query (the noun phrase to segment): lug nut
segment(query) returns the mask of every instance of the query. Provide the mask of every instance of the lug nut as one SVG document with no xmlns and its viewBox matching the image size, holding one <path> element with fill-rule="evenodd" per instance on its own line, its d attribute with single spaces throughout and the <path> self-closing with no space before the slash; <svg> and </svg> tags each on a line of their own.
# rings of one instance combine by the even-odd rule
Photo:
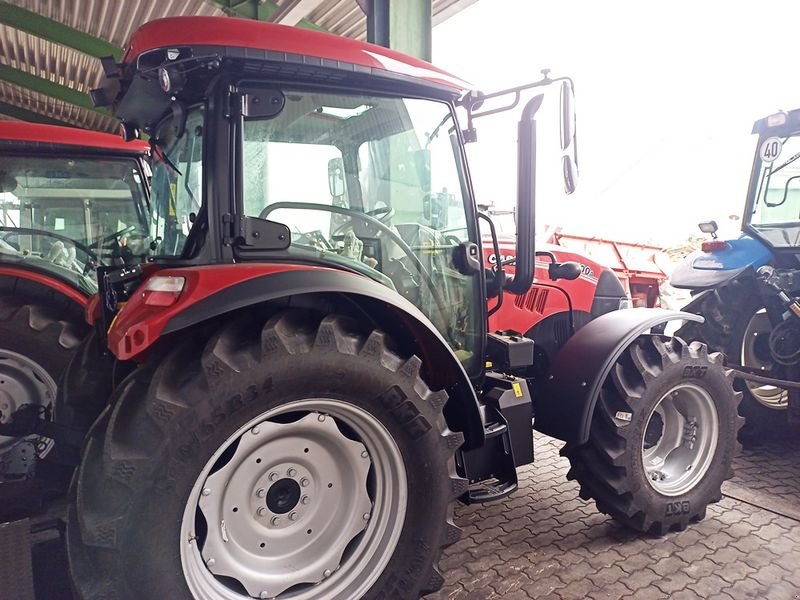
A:
<svg viewBox="0 0 800 600">
<path fill-rule="evenodd" d="M 276 516 L 271 519 L 271 523 L 273 526 L 277 526 L 279 524 L 280 520 L 280 518 Z"/>
<path fill-rule="evenodd" d="M 328 569 L 326 569 L 323 573 L 323 577 L 326 578 L 330 577 L 332 573 L 332 571 Z"/>
<path fill-rule="evenodd" d="M 310 498 L 307 496 L 303 496 L 301 500 L 301 503 L 305 505 L 308 505 L 310 502 Z"/>
<path fill-rule="evenodd" d="M 211 558 L 206 561 L 206 565 L 209 567 L 213 567 L 215 564 L 215 560 L 212 558 Z"/>
<path fill-rule="evenodd" d="M 369 520 L 371 516 L 370 513 L 365 513 L 362 515 L 364 520 Z"/>
<path fill-rule="evenodd" d="M 202 490 L 202 495 L 204 496 L 208 496 L 211 494 L 211 490 L 208 488 L 206 488 Z"/>
<path fill-rule="evenodd" d="M 287 475 L 290 477 L 295 477 L 297 473 L 297 471 L 293 468 L 289 468 L 287 471 Z"/>
<path fill-rule="evenodd" d="M 253 427 L 251 431 L 252 434 L 254 435 L 258 435 L 260 432 L 260 428 L 258 427 Z"/>
<path fill-rule="evenodd" d="M 361 452 L 361 457 L 365 459 L 368 458 L 369 455 L 367 451 L 365 450 Z"/>
<path fill-rule="evenodd" d="M 278 474 L 274 472 L 272 472 L 271 474 L 270 472 L 268 479 L 272 482 L 276 481 L 278 478 Z"/>
<path fill-rule="evenodd" d="M 260 517 L 262 517 L 266 514 L 267 510 L 266 507 L 259 507 L 257 511 L 257 515 Z"/>
<path fill-rule="evenodd" d="M 305 478 L 301 479 L 300 483 L 302 487 L 306 487 L 308 486 L 310 482 L 308 478 Z"/>
<path fill-rule="evenodd" d="M 296 512 L 292 512 L 291 514 L 290 512 L 289 518 L 291 521 L 295 521 L 297 518 L 297 514 Z"/>
<path fill-rule="evenodd" d="M 323 414 L 319 414 L 318 416 L 318 420 L 319 422 L 323 422 L 326 420 L 326 416 Z"/>
<path fill-rule="evenodd" d="M 266 491 L 264 488 L 260 488 L 256 491 L 255 495 L 260 498 L 262 498 L 266 495 Z"/>
</svg>

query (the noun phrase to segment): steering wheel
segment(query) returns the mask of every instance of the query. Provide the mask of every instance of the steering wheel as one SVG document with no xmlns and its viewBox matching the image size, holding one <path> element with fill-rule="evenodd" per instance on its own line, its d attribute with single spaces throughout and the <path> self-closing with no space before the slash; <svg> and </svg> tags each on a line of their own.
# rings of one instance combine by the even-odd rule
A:
<svg viewBox="0 0 800 600">
<path fill-rule="evenodd" d="M 133 224 L 126 227 L 114 233 L 104 236 L 98 240 L 89 245 L 89 248 L 95 249 L 99 246 L 111 241 L 127 233 L 129 233 L 137 229 L 137 225 Z"/>
<path fill-rule="evenodd" d="M 393 207 L 383 206 L 365 212 L 353 211 L 355 214 L 369 216 L 374 218 L 381 223 L 385 224 L 394 216 L 396 211 Z M 353 226 L 353 219 L 336 227 L 331 233 L 331 237 L 340 235 Z"/>
<path fill-rule="evenodd" d="M 34 235 L 39 235 L 56 239 L 67 243 L 75 247 L 94 260 L 98 260 L 97 254 L 89 247 L 69 237 L 50 231 L 31 228 L 11 227 L 0 227 L 0 232 L 5 232 L 3 236 L 4 241 L 13 234 Z"/>
<path fill-rule="evenodd" d="M 391 207 L 381 207 L 368 212 L 362 212 L 343 207 L 303 202 L 278 202 L 267 206 L 260 213 L 258 218 L 265 219 L 273 211 L 282 209 L 317 210 L 354 217 L 374 226 L 394 241 L 408 257 L 430 290 L 433 298 L 445 322 L 448 322 L 448 312 L 435 283 L 425 267 L 407 243 L 392 229 L 369 213 L 378 212 L 387 215 L 395 213 Z M 385 215 L 385 219 L 391 218 Z"/>
</svg>

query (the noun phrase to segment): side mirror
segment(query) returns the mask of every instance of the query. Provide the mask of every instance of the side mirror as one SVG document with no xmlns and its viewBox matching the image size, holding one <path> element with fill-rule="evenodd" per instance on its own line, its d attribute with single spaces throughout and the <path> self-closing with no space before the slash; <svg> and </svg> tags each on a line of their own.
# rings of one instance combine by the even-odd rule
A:
<svg viewBox="0 0 800 600">
<path fill-rule="evenodd" d="M 574 103 L 574 92 L 571 80 L 567 79 L 561 83 L 560 100 L 561 109 L 560 120 L 560 136 L 562 156 L 562 172 L 566 194 L 571 194 L 576 190 L 578 172 L 576 122 Z"/>
<path fill-rule="evenodd" d="M 548 275 L 551 280 L 555 281 L 560 279 L 571 280 L 577 279 L 580 275 L 582 271 L 582 267 L 579 263 L 572 261 L 568 261 L 563 263 L 551 263 L 548 267 Z"/>
</svg>

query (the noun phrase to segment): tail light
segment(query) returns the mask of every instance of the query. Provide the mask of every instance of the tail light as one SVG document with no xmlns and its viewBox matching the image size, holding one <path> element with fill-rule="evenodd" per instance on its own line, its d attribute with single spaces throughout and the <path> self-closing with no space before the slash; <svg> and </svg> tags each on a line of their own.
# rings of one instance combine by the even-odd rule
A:
<svg viewBox="0 0 800 600">
<path fill-rule="evenodd" d="M 150 278 L 146 283 L 143 290 L 143 301 L 145 305 L 163 307 L 170 306 L 178 300 L 185 286 L 185 277 L 163 276 L 156 275 Z"/>
<path fill-rule="evenodd" d="M 729 244 L 725 241 L 719 240 L 710 240 L 702 242 L 701 249 L 704 252 L 711 252 L 716 251 L 725 250 L 730 248 Z"/>
</svg>

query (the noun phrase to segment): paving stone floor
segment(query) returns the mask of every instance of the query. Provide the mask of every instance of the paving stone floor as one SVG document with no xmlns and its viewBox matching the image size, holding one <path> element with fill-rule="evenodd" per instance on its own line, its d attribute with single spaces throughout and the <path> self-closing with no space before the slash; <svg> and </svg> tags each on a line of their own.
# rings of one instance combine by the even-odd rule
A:
<svg viewBox="0 0 800 600">
<path fill-rule="evenodd" d="M 503 502 L 456 509 L 456 523 L 464 529 L 462 539 L 446 551 L 441 563 L 446 579 L 445 589 L 429 598 L 444 600 L 525 599 L 685 599 L 698 598 L 786 600 L 800 600 L 800 428 L 745 449 L 736 460 L 736 476 L 723 487 L 723 500 L 709 509 L 706 519 L 683 532 L 652 538 L 633 533 L 597 511 L 593 503 L 579 499 L 577 483 L 566 481 L 567 461 L 558 454 L 561 443 L 537 434 L 536 440 L 537 462 L 521 471 L 521 488 Z"/>
</svg>

